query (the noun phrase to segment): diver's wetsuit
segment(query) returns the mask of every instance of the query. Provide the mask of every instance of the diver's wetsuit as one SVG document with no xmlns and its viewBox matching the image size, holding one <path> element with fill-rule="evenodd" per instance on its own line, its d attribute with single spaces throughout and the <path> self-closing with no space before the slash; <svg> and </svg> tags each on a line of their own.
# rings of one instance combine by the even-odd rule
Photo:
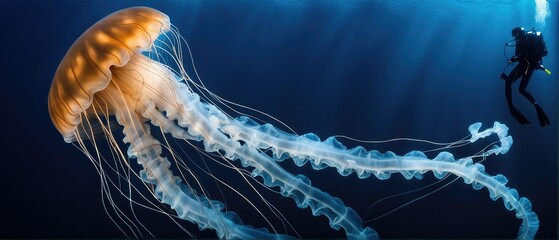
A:
<svg viewBox="0 0 559 240">
<path fill-rule="evenodd" d="M 525 33 L 516 40 L 515 56 L 510 60 L 514 62 L 518 61 L 518 63 L 507 77 L 504 73 L 502 77 L 505 81 L 505 93 L 509 109 L 512 115 L 523 125 L 530 122 L 514 107 L 512 100 L 512 85 L 518 78 L 522 77 L 519 88 L 519 92 L 533 104 L 536 108 L 541 126 L 549 125 L 549 120 L 535 99 L 526 89 L 534 70 L 541 68 L 542 53 L 543 49 L 539 49 L 535 33 Z"/>
</svg>

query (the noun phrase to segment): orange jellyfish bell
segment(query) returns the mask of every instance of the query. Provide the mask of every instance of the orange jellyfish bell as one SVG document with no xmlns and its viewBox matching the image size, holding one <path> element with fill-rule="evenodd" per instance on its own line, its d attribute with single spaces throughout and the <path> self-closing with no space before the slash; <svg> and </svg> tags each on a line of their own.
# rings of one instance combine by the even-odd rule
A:
<svg viewBox="0 0 559 240">
<path fill-rule="evenodd" d="M 168 16 L 157 10 L 146 7 L 133 7 L 118 11 L 98 21 L 80 36 L 69 49 L 58 67 L 53 79 L 49 93 L 48 102 L 49 113 L 52 121 L 57 130 L 62 134 L 66 142 L 75 142 L 75 132 L 77 127 L 82 121 L 81 114 L 85 112 L 91 105 L 96 93 L 105 89 L 112 79 L 114 69 L 125 66 L 136 55 L 141 55 L 141 52 L 150 49 L 159 35 L 170 29 L 170 21 Z"/>
</svg>

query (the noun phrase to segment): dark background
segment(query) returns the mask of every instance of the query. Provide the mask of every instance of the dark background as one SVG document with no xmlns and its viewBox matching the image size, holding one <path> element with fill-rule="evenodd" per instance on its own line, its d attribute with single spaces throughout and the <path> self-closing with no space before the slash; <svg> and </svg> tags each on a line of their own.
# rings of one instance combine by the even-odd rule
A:
<svg viewBox="0 0 559 240">
<path fill-rule="evenodd" d="M 364 139 L 376 140 L 406 137 L 443 142 L 455 141 L 467 135 L 467 127 L 474 122 L 482 122 L 486 128 L 498 121 L 509 126 L 514 143 L 509 153 L 488 159 L 484 164 L 489 175 L 503 174 L 509 178 L 508 186 L 517 189 L 521 195 L 530 199 L 540 220 L 539 238 L 557 238 L 557 162 L 558 108 L 557 87 L 557 32 L 558 14 L 554 12 L 543 27 L 535 24 L 533 1 L 367 1 L 159 1 L 2 1 L 0 11 L 3 85 L 0 95 L 4 110 L 2 116 L 2 175 L 5 182 L 0 198 L 1 213 L 0 238 L 126 238 L 109 218 L 103 207 L 98 173 L 81 152 L 70 144 L 65 143 L 50 121 L 46 105 L 49 86 L 58 64 L 73 41 L 93 23 L 110 13 L 129 6 L 142 5 L 153 7 L 167 14 L 190 45 L 198 72 L 208 88 L 226 99 L 258 109 L 277 117 L 299 133 L 313 132 L 323 139 L 338 134 Z M 515 238 L 520 223 L 513 212 L 506 211 L 500 199 L 493 203 L 485 189 L 477 191 L 459 181 L 387 216 L 366 224 L 385 238 Z M 506 63 L 503 53 L 503 44 L 510 39 L 510 30 L 515 26 L 536 27 L 544 32 L 550 54 L 544 63 L 554 74 L 550 76 L 540 71 L 535 73 L 528 87 L 551 119 L 551 127 L 538 127 L 535 111 L 517 91 L 518 83 L 514 85 L 513 97 L 516 105 L 534 124 L 522 127 L 510 116 L 505 102 L 503 81 L 498 78 Z M 367 179 L 359 180 L 353 175 L 342 177 L 333 170 L 314 171 L 308 168 L 297 169 L 284 162 L 285 167 L 307 175 L 317 187 L 340 198 L 365 219 L 373 218 L 427 193 L 413 194 L 383 203 L 372 212 L 366 212 L 368 206 L 381 198 L 425 186 L 434 181 L 431 173 L 426 174 L 425 180 L 405 181 L 398 173 L 388 180 Z M 344 238 L 343 232 L 330 229 L 325 217 L 313 217 L 309 209 L 298 209 L 292 200 L 271 193 L 267 198 L 281 210 L 302 237 Z M 156 237 L 179 238 L 190 237 L 165 217 L 140 209 L 137 213 L 142 222 Z M 391 150 L 399 154 L 427 147 L 410 143 L 397 146 L 389 144 L 368 145 L 366 149 Z M 264 222 L 251 219 L 256 212 L 245 205 L 235 208 L 233 199 L 230 207 L 251 225 L 268 227 Z M 215 237 L 212 231 L 199 232 L 191 223 L 182 223 L 195 237 Z M 558 10 L 557 1 L 551 1 L 550 10 Z M 471 154 L 485 146 L 478 142 Z M 250 189 L 238 189 L 250 195 Z M 510 57 L 513 49 L 506 49 Z M 352 147 L 360 144 L 347 143 Z"/>
</svg>

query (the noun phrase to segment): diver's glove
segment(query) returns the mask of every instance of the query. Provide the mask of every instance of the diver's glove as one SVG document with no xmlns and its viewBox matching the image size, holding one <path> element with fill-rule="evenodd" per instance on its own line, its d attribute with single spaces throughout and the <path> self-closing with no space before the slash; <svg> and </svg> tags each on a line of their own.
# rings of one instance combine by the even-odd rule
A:
<svg viewBox="0 0 559 240">
<path fill-rule="evenodd" d="M 519 57 L 517 56 L 513 56 L 513 57 L 509 59 L 509 63 L 518 62 L 519 61 Z"/>
<path fill-rule="evenodd" d="M 516 118 L 517 121 L 522 125 L 526 124 L 530 124 L 530 123 L 524 115 L 514 107 L 511 107 L 510 110 L 511 115 Z"/>
<path fill-rule="evenodd" d="M 539 121 L 541 127 L 546 127 L 544 126 L 550 125 L 550 121 L 547 116 L 546 114 L 540 106 L 537 103 L 533 106 L 535 106 L 537 113 L 537 114 Z"/>
</svg>

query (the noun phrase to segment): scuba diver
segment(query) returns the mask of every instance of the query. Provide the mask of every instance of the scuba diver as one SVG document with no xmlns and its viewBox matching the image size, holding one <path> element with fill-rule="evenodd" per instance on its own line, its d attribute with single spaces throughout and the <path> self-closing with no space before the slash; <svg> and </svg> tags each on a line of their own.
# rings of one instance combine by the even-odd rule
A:
<svg viewBox="0 0 559 240">
<path fill-rule="evenodd" d="M 503 72 L 500 77 L 505 81 L 505 93 L 508 106 L 511 114 L 522 125 L 530 123 L 520 111 L 514 107 L 511 96 L 512 88 L 512 84 L 522 76 L 519 88 L 519 92 L 535 106 L 540 125 L 543 127 L 550 124 L 550 122 L 545 112 L 531 94 L 526 89 L 534 70 L 544 70 L 546 73 L 551 74 L 549 70 L 544 68 L 542 64 L 542 58 L 548 54 L 543 37 L 541 33 L 533 30 L 527 31 L 520 27 L 517 27 L 512 30 L 512 36 L 515 38 L 504 45 L 508 46 L 515 46 L 515 55 L 509 59 L 509 65 L 515 62 L 518 62 L 508 76 Z M 514 45 L 509 45 L 513 41 L 517 43 Z"/>
</svg>

